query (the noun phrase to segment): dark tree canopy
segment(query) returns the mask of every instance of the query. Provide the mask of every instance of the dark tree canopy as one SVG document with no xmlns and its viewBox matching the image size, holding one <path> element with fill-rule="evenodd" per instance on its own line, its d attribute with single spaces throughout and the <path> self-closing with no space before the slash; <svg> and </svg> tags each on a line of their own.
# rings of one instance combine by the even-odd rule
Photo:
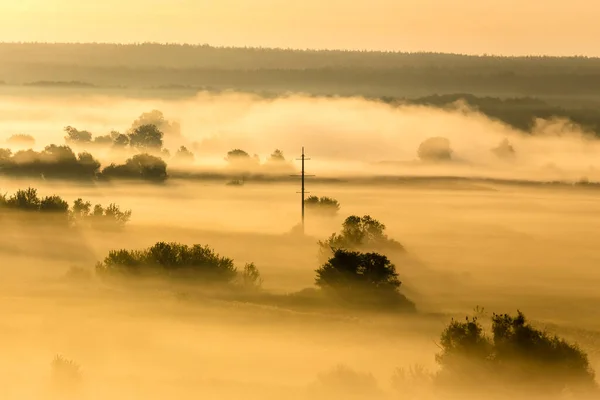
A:
<svg viewBox="0 0 600 400">
<path fill-rule="evenodd" d="M 103 262 L 97 264 L 97 271 L 101 274 L 146 277 L 162 277 L 192 280 L 201 283 L 230 283 L 237 277 L 237 271 L 232 259 L 220 256 L 207 246 L 196 244 L 191 246 L 175 243 L 159 242 L 146 249 L 137 251 L 121 250 L 111 250 Z"/>
<path fill-rule="evenodd" d="M 64 137 L 67 144 L 86 144 L 92 142 L 92 135 L 89 131 L 83 130 L 81 131 L 71 126 L 68 126 L 64 128 L 65 133 L 68 135 Z"/>
<path fill-rule="evenodd" d="M 48 145 L 43 151 L 39 152 L 32 150 L 25 150 L 16 152 L 11 157 L 9 153 L 0 154 L 0 173 L 7 175 L 53 178 L 84 179 L 94 179 L 96 176 L 100 167 L 100 163 L 89 153 L 85 152 L 76 155 L 69 146 L 64 146 Z"/>
<path fill-rule="evenodd" d="M 137 127 L 128 135 L 129 139 L 129 143 L 131 147 L 144 151 L 159 151 L 163 145 L 163 133 L 156 125 L 150 124 L 145 124 Z"/>
<path fill-rule="evenodd" d="M 333 233 L 327 240 L 319 241 L 321 259 L 328 259 L 332 253 L 339 249 L 367 251 L 369 250 L 381 252 L 405 252 L 404 247 L 398 242 L 389 238 L 385 233 L 386 226 L 368 215 L 362 217 L 356 216 L 347 217 L 343 224 L 340 234 Z"/>
<path fill-rule="evenodd" d="M 575 394 L 598 393 L 595 381 L 595 375 L 589 363 L 587 355 L 577 346 L 569 343 L 563 339 L 535 328 L 528 322 L 522 313 L 518 312 L 516 316 L 494 314 L 492 318 L 492 337 L 487 336 L 477 318 L 467 319 L 463 323 L 453 320 L 441 335 L 440 346 L 442 351 L 435 358 L 442 368 L 438 377 L 439 383 L 450 388 L 463 389 L 467 387 L 486 391 L 494 390 L 506 393 L 543 395 L 547 398 L 558 398 L 566 388 Z"/>
<path fill-rule="evenodd" d="M 323 290 L 332 294 L 346 302 L 358 305 L 389 306 L 399 306 L 413 308 L 413 304 L 397 291 L 401 284 L 394 266 L 386 256 L 375 253 L 364 253 L 342 250 L 337 250 L 332 257 L 316 271 L 316 285 Z"/>
<path fill-rule="evenodd" d="M 154 125 L 159 130 L 168 136 L 179 136 L 181 133 L 179 124 L 176 122 L 171 122 L 166 119 L 163 113 L 159 110 L 156 109 L 149 112 L 145 112 L 140 115 L 132 124 L 131 129 L 135 130 L 140 127 L 146 125 Z"/>
<path fill-rule="evenodd" d="M 340 208 L 340 204 L 337 200 L 330 197 L 323 196 L 323 197 L 314 196 L 310 196 L 305 199 L 305 206 L 307 210 L 316 212 L 320 214 L 327 215 L 336 215 Z"/>
<path fill-rule="evenodd" d="M 122 165 L 111 164 L 102 170 L 102 177 L 108 179 L 140 179 L 160 182 L 167 179 L 167 164 L 160 158 L 146 153 L 136 155 L 126 161 L 126 163 Z"/>
<path fill-rule="evenodd" d="M 105 207 L 97 203 L 92 210 L 92 204 L 88 201 L 83 201 L 80 197 L 78 199 L 74 201 L 72 209 L 70 213 L 70 217 L 73 222 L 79 225 L 86 224 L 93 228 L 108 229 L 122 228 L 130 219 L 132 212 L 131 210 L 122 211 L 118 205 L 112 203 Z"/>
</svg>

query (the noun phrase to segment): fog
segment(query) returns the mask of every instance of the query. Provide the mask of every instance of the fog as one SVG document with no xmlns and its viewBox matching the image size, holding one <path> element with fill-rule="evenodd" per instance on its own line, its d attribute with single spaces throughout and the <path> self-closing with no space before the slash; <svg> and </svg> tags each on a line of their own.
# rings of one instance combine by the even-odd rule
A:
<svg viewBox="0 0 600 400">
<path fill-rule="evenodd" d="M 182 136 L 165 137 L 165 146 L 173 152 L 180 144 L 192 148 L 197 156 L 197 166 L 211 167 L 225 165 L 224 154 L 234 148 L 241 148 L 264 159 L 277 147 L 289 158 L 299 157 L 303 145 L 311 158 L 310 170 L 323 176 L 371 175 L 450 176 L 552 181 L 600 180 L 598 165 L 599 142 L 583 128 L 563 119 L 534 120 L 530 133 L 518 131 L 498 121 L 492 120 L 461 101 L 446 109 L 418 106 L 392 106 L 359 98 L 314 98 L 292 95 L 271 99 L 233 92 L 219 95 L 205 93 L 183 100 L 145 99 L 93 96 L 68 96 L 28 98 L 6 96 L 0 99 L 0 132 L 5 139 L 14 134 L 25 133 L 36 137 L 38 149 L 49 143 L 64 144 L 62 129 L 68 125 L 100 135 L 108 134 L 111 130 L 126 131 L 140 114 L 156 109 L 163 112 L 166 119 L 180 124 Z M 444 137 L 450 142 L 451 160 L 442 164 L 419 161 L 418 148 L 427 138 Z M 493 152 L 505 140 L 514 150 L 512 157 L 503 157 Z M 113 156 L 97 150 L 94 155 L 108 163 Z"/>
<path fill-rule="evenodd" d="M 167 398 L 276 399 L 405 398 L 408 387 L 396 388 L 392 379 L 396 370 L 418 364 L 435 372 L 440 334 L 453 316 L 461 320 L 478 305 L 493 313 L 524 311 L 539 326 L 578 343 L 589 355 L 592 366 L 600 367 L 598 292 L 600 256 L 596 249 L 600 226 L 598 190 L 585 186 L 543 186 L 463 180 L 418 180 L 392 184 L 306 181 L 310 194 L 331 196 L 342 204 L 338 215 L 328 218 L 307 214 L 305 238 L 289 234 L 300 218 L 298 183 L 249 183 L 237 188 L 216 182 L 170 179 L 163 185 L 123 182 L 85 184 L 1 177 L 0 188 L 3 194 L 33 185 L 42 196 L 59 195 L 71 204 L 78 198 L 133 210 L 131 220 L 121 231 L 98 231 L 86 228 L 60 228 L 30 214 L 18 220 L 3 219 L 0 241 L 0 309 L 3 317 L 0 323 L 0 394 L 7 399 L 163 399 Z M 311 173 L 330 176 L 382 174 L 484 176 L 534 180 L 595 178 L 589 170 L 597 165 L 598 144 L 577 127 L 560 121 L 539 121 L 531 133 L 518 132 L 460 105 L 451 110 L 416 107 L 392 107 L 359 99 L 311 99 L 297 95 L 270 101 L 239 94 L 203 95 L 184 101 L 146 100 L 100 97 L 2 98 L 0 132 L 6 137 L 22 132 L 36 137 L 36 147 L 64 142 L 62 129 L 66 124 L 101 135 L 113 129 L 125 131 L 139 114 L 156 108 L 181 125 L 184 143 L 194 145 L 198 164 L 222 165 L 226 152 L 237 147 L 266 158 L 275 147 L 293 159 L 305 145 Z M 393 314 L 294 307 L 275 301 L 229 298 L 226 293 L 206 293 L 187 283 L 156 282 L 141 284 L 105 281 L 94 274 L 94 266 L 113 249 L 144 249 L 160 241 L 210 245 L 218 253 L 232 258 L 239 269 L 251 261 L 260 269 L 265 292 L 280 296 L 313 287 L 319 262 L 317 241 L 339 230 L 346 216 L 368 214 L 387 225 L 387 234 L 407 247 L 408 258 L 392 257 L 403 283 L 400 290 L 416 303 L 416 314 Z M 418 147 L 426 138 L 440 136 L 450 140 L 453 161 L 423 165 L 416 163 Z M 81 381 L 66 390 L 54 386 L 52 360 L 59 354 L 81 366 Z M 490 150 L 507 137 L 516 150 L 515 161 L 499 161 Z M 359 375 L 321 376 L 341 365 L 368 376 L 362 387 Z M 82 277 L 73 276 L 74 267 L 90 274 Z M 397 161 L 399 165 L 372 165 L 380 161 Z M 447 400 L 451 397 L 428 395 L 422 398 Z M 557 167 L 544 172 L 549 163 Z"/>
</svg>

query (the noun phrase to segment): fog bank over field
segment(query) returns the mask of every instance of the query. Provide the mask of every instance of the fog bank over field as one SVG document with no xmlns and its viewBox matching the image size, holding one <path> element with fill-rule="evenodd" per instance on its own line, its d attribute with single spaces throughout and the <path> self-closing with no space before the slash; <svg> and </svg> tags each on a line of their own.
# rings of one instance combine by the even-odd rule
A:
<svg viewBox="0 0 600 400">
<path fill-rule="evenodd" d="M 447 109 L 411 105 L 393 106 L 360 98 L 318 98 L 293 95 L 272 99 L 237 93 L 214 94 L 200 93 L 196 97 L 183 100 L 145 99 L 93 96 L 66 96 L 30 98 L 0 97 L 0 138 L 6 139 L 14 134 L 25 133 L 35 137 L 37 149 L 51 143 L 64 144 L 64 127 L 68 125 L 87 130 L 97 135 L 105 135 L 112 130 L 125 131 L 140 114 L 155 109 L 162 111 L 166 119 L 180 123 L 182 137 L 165 137 L 165 146 L 171 150 L 183 144 L 194 150 L 198 165 L 223 165 L 225 153 L 234 148 L 241 148 L 264 159 L 277 147 L 290 159 L 298 156 L 303 145 L 310 160 L 310 171 L 321 175 L 379 174 L 472 176 L 538 180 L 600 180 L 600 143 L 580 127 L 566 120 L 533 120 L 531 132 L 518 131 L 498 121 L 493 120 L 460 102 Z M 423 142 L 432 137 L 446 138 L 449 148 L 448 157 L 437 158 L 436 150 L 433 157 L 419 159 L 419 148 Z M 102 160 L 110 154 L 94 154 Z"/>
</svg>

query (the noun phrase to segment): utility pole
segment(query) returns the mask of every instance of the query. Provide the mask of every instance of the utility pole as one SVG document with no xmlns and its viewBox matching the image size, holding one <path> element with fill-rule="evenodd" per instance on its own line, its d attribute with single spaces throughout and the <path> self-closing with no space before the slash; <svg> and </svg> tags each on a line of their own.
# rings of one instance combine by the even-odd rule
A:
<svg viewBox="0 0 600 400">
<path fill-rule="evenodd" d="M 305 160 L 310 160 L 310 158 L 305 158 L 304 147 L 302 147 L 302 153 L 301 158 L 296 159 L 301 161 L 301 191 L 296 193 L 301 193 L 301 219 L 302 235 L 305 231 L 305 194 L 310 192 L 305 192 L 305 176 L 315 176 L 313 175 L 305 175 Z M 291 175 L 294 176 L 299 176 L 297 175 Z"/>
</svg>

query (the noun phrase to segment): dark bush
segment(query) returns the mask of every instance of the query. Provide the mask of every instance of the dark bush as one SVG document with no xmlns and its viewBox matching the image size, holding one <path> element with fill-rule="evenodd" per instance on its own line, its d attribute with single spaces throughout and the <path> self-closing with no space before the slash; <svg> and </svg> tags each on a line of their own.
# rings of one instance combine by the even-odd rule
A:
<svg viewBox="0 0 600 400">
<path fill-rule="evenodd" d="M 335 199 L 328 197 L 309 196 L 309 197 L 305 199 L 305 206 L 308 211 L 314 212 L 319 214 L 332 216 L 337 214 L 340 208 L 339 202 Z"/>
<path fill-rule="evenodd" d="M 116 250 L 110 251 L 108 255 L 103 262 L 97 264 L 96 268 L 99 275 L 118 275 L 144 277 L 164 277 L 191 280 L 203 283 L 231 283 L 237 277 L 237 271 L 231 259 L 220 256 L 207 246 L 195 245 L 191 246 L 175 243 L 158 242 L 151 247 L 141 251 Z"/>
<path fill-rule="evenodd" d="M 319 241 L 320 251 L 320 257 L 322 261 L 327 259 L 338 249 L 365 251 L 390 252 L 405 252 L 404 247 L 398 242 L 389 238 L 385 233 L 385 225 L 367 215 L 362 217 L 356 216 L 347 217 L 343 224 L 340 234 L 332 234 L 327 240 Z"/>
<path fill-rule="evenodd" d="M 151 110 L 153 111 L 142 113 L 132 124 L 131 129 L 134 130 L 141 126 L 148 125 L 153 125 L 157 127 L 161 132 L 168 136 L 172 136 L 176 137 L 181 135 L 181 131 L 180 126 L 177 122 L 171 122 L 165 119 L 164 114 L 159 110 Z"/>
<path fill-rule="evenodd" d="M 37 189 L 32 188 L 18 190 L 9 197 L 6 195 L 0 195 L 0 211 L 14 211 L 32 213 L 40 213 L 51 214 L 57 218 L 48 219 L 48 215 L 46 215 L 44 222 L 55 222 L 67 224 L 68 220 L 68 213 L 69 207 L 67 202 L 60 197 L 55 195 L 41 198 L 38 195 Z"/>
<path fill-rule="evenodd" d="M 450 145 L 450 141 L 446 138 L 442 137 L 433 137 L 427 139 L 421 143 L 418 149 L 418 155 L 421 160 L 426 161 L 434 162 L 445 161 L 450 161 L 452 157 L 452 150 Z"/>
<path fill-rule="evenodd" d="M 71 126 L 68 126 L 63 129 L 68 135 L 64 137 L 67 144 L 87 144 L 91 143 L 92 139 L 92 134 L 88 131 L 84 131 L 86 130 L 81 131 Z"/>
<path fill-rule="evenodd" d="M 442 332 L 440 346 L 442 350 L 435 358 L 442 368 L 436 379 L 437 383 L 451 389 L 462 390 L 466 388 L 485 391 L 499 392 L 507 394 L 534 394 L 549 398 L 558 398 L 567 390 L 579 396 L 590 394 L 598 394 L 594 372 L 590 366 L 587 356 L 577 345 L 570 344 L 563 339 L 539 330 L 530 325 L 522 313 L 518 312 L 516 316 L 494 314 L 492 320 L 492 338 L 487 336 L 477 318 L 468 319 L 464 322 L 454 321 Z"/>
<path fill-rule="evenodd" d="M 184 146 L 181 146 L 177 151 L 174 156 L 175 160 L 176 161 L 180 163 L 188 163 L 186 164 L 193 163 L 193 162 L 195 158 L 194 154 Z"/>
<path fill-rule="evenodd" d="M 74 201 L 72 209 L 70 213 L 71 220 L 76 224 L 81 225 L 88 225 L 93 228 L 107 229 L 118 228 L 122 228 L 129 220 L 132 214 L 131 210 L 121 211 L 119 206 L 113 203 L 105 208 L 98 204 L 96 204 L 92 211 L 91 202 L 85 202 L 80 198 Z"/>
<path fill-rule="evenodd" d="M 84 152 L 77 155 L 67 146 L 48 145 L 42 152 L 37 152 L 32 150 L 20 151 L 9 157 L 5 153 L 0 159 L 0 173 L 13 176 L 41 176 L 45 178 L 76 179 L 95 179 L 101 164 L 91 156 L 91 154 Z"/>
<path fill-rule="evenodd" d="M 167 165 L 161 158 L 144 153 L 136 155 L 126 161 L 126 163 L 122 165 L 118 165 L 112 164 L 106 167 L 102 170 L 101 177 L 108 179 L 140 179 L 154 181 L 163 181 L 167 179 Z"/>
<path fill-rule="evenodd" d="M 144 151 L 160 151 L 163 145 L 163 132 L 157 128 L 157 126 L 153 124 L 145 124 L 137 127 L 128 135 L 129 139 L 129 143 L 131 147 Z"/>
<path fill-rule="evenodd" d="M 318 269 L 316 271 L 317 276 L 315 282 L 319 288 L 348 304 L 355 306 L 390 307 L 414 309 L 414 304 L 404 297 L 398 290 L 401 284 L 394 266 L 386 256 L 375 253 L 364 253 L 342 250 L 336 250 L 333 257 Z"/>
</svg>

